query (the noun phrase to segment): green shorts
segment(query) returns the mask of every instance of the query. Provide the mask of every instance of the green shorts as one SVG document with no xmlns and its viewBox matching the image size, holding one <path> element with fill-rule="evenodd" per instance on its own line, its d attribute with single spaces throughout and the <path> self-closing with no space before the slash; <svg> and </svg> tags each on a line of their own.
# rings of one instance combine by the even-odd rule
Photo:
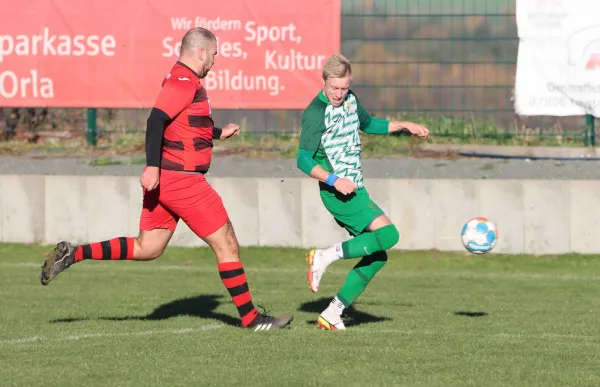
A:
<svg viewBox="0 0 600 387">
<path fill-rule="evenodd" d="M 385 213 L 370 197 L 365 187 L 358 189 L 350 195 L 343 195 L 325 184 L 320 183 L 320 196 L 325 207 L 331 214 L 339 225 L 347 230 L 352 236 L 356 236 L 364 232 L 367 227 L 378 217 Z"/>
</svg>

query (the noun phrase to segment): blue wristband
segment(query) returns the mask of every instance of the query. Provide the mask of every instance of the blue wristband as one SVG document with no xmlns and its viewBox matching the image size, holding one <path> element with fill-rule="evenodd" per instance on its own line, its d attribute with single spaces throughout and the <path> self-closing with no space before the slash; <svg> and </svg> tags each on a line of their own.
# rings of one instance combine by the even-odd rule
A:
<svg viewBox="0 0 600 387">
<path fill-rule="evenodd" d="M 329 173 L 328 177 L 326 179 L 326 184 L 330 185 L 328 186 L 333 186 L 335 182 L 338 178 L 339 177 L 331 173 Z"/>
</svg>

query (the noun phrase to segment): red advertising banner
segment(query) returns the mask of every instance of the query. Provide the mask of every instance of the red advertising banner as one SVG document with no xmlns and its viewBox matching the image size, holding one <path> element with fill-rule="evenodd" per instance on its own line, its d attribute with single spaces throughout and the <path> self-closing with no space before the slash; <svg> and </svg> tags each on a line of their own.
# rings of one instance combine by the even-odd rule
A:
<svg viewBox="0 0 600 387">
<path fill-rule="evenodd" d="M 150 108 L 159 92 L 162 81 L 178 58 L 180 40 L 188 29 L 198 26 L 211 30 L 218 38 L 218 54 L 211 72 L 201 81 L 209 93 L 214 108 L 273 109 L 303 109 L 323 85 L 320 76 L 324 60 L 340 49 L 340 0 L 226 0 L 220 1 L 184 0 L 104 0 L 100 1 L 64 0 L 0 0 L 2 19 L 0 26 L 0 107 L 79 107 Z"/>
</svg>

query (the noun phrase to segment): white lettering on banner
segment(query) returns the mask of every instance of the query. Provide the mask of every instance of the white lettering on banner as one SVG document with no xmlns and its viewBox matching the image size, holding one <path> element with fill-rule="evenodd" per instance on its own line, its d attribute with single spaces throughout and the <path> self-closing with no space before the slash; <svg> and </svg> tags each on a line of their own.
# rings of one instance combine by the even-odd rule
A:
<svg viewBox="0 0 600 387">
<path fill-rule="evenodd" d="M 192 25 L 192 21 L 185 17 L 172 17 L 171 20 L 171 25 L 173 30 L 187 30 L 191 29 Z"/>
<path fill-rule="evenodd" d="M 173 30 L 183 30 L 187 31 L 193 27 L 201 27 L 209 30 L 213 32 L 220 31 L 242 30 L 242 22 L 239 20 L 226 20 L 219 17 L 213 20 L 204 17 L 196 16 L 193 20 L 186 17 L 171 17 L 171 26 Z"/>
<path fill-rule="evenodd" d="M 515 89 L 515 111 L 521 115 L 540 115 L 565 116 L 591 114 L 600 117 L 600 21 L 596 19 L 600 11 L 600 1 L 574 0 L 517 0 L 517 13 L 519 44 Z"/>
<path fill-rule="evenodd" d="M 242 49 L 241 42 L 237 42 L 233 43 L 229 42 L 222 42 L 217 39 L 217 51 L 219 57 L 232 58 L 243 58 L 245 54 Z M 172 37 L 168 37 L 163 39 L 162 43 L 164 50 L 162 53 L 162 57 L 173 57 L 177 58 L 179 56 L 181 45 L 181 39 L 176 39 Z"/>
<path fill-rule="evenodd" d="M 220 70 L 218 71 L 210 71 L 206 78 L 205 85 L 208 91 L 217 89 L 231 91 L 268 91 L 270 96 L 276 96 L 285 88 L 280 85 L 280 81 L 278 76 L 252 75 L 246 75 L 240 70 L 234 73 L 228 70 Z"/>
<path fill-rule="evenodd" d="M 221 31 L 242 30 L 242 22 L 239 20 L 225 20 L 218 17 L 213 20 L 208 19 L 204 17 L 195 17 L 195 26 L 204 28 L 213 31 Z"/>
<path fill-rule="evenodd" d="M 284 54 L 280 54 L 273 50 L 266 50 L 265 69 L 296 71 L 294 70 L 316 70 L 321 69 L 326 60 L 326 56 L 320 55 L 307 55 L 292 49 L 288 52 Z"/>
<path fill-rule="evenodd" d="M 51 33 L 49 28 L 45 26 L 41 34 L 32 35 L 30 36 L 21 34 L 16 36 L 6 35 L 0 35 L 0 63 L 11 55 L 24 56 L 35 55 L 52 56 L 99 56 L 97 55 L 111 56 L 115 56 L 115 49 L 117 45 L 115 37 L 110 35 L 101 36 L 95 35 L 55 35 Z"/>
<path fill-rule="evenodd" d="M 304 71 L 319 74 L 328 56 L 315 53 L 307 53 L 300 51 L 302 39 L 298 32 L 296 25 L 292 22 L 279 25 L 269 25 L 251 20 L 229 20 L 218 18 L 210 19 L 198 16 L 171 18 L 171 26 L 174 31 L 190 28 L 192 25 L 214 30 L 217 38 L 217 55 L 215 65 L 203 81 L 207 90 L 240 91 L 257 91 L 266 92 L 269 96 L 276 97 L 287 88 L 281 82 L 281 77 L 273 72 L 300 72 Z M 178 58 L 181 47 L 181 36 L 173 35 L 162 40 L 162 56 Z M 251 63 L 244 64 L 240 69 L 241 64 L 230 65 L 228 60 L 224 66 L 219 59 L 220 57 L 246 61 L 250 56 Z M 281 43 L 295 43 L 300 49 L 280 48 Z M 219 34 L 218 31 L 241 31 L 233 34 Z M 227 38 L 231 41 L 222 41 Z"/>
<path fill-rule="evenodd" d="M 273 26 L 257 25 L 255 21 L 250 21 L 245 24 L 245 30 L 247 33 L 244 40 L 251 42 L 255 42 L 258 47 L 264 42 L 280 42 L 291 41 L 299 44 L 301 40 L 300 36 L 296 36 L 296 26 L 292 23 L 286 26 Z"/>
<path fill-rule="evenodd" d="M 21 77 L 11 71 L 5 71 L 0 74 L 0 96 L 7 99 L 11 99 L 16 97 L 25 98 L 36 98 L 40 97 L 44 99 L 54 98 L 54 86 L 52 80 L 48 78 L 39 76 L 37 70 L 30 70 L 28 76 Z"/>
</svg>

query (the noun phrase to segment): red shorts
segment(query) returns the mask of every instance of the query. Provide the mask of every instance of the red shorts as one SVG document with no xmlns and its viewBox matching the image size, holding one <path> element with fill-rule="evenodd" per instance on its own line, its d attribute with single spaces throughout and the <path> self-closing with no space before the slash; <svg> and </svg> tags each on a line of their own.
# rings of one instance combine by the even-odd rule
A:
<svg viewBox="0 0 600 387">
<path fill-rule="evenodd" d="M 140 219 L 140 230 L 152 230 L 158 228 L 165 228 L 174 232 L 179 219 L 183 220 L 196 235 L 201 238 L 207 237 L 225 225 L 228 219 L 228 215 L 219 194 L 215 191 L 202 174 L 192 174 L 161 169 L 160 182 L 157 188 L 148 192 L 144 192 L 142 213 Z"/>
</svg>

